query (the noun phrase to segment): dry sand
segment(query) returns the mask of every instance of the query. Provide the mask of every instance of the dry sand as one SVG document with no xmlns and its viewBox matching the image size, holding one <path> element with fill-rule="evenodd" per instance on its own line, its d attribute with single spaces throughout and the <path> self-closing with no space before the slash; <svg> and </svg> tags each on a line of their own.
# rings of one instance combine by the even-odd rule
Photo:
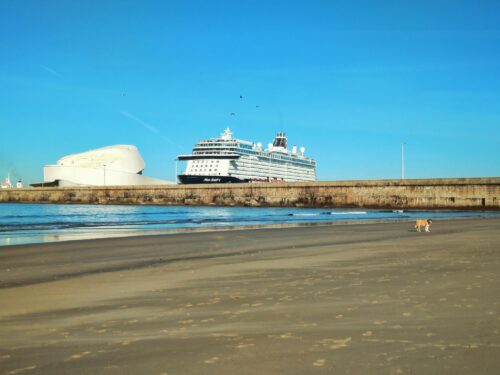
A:
<svg viewBox="0 0 500 375">
<path fill-rule="evenodd" d="M 0 374 L 386 374 L 498 374 L 500 369 L 500 219 L 478 220 L 435 221 L 431 233 L 416 233 L 410 223 L 373 224 L 197 233 L 72 242 L 0 248 Z"/>
</svg>

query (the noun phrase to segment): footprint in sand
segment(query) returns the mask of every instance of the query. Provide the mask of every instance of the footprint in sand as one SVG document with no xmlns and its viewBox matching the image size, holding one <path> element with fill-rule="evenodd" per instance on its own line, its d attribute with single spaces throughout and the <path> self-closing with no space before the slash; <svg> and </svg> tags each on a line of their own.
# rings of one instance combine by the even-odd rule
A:
<svg viewBox="0 0 500 375">
<path fill-rule="evenodd" d="M 331 349 L 338 349 L 342 348 L 347 347 L 350 341 L 351 341 L 351 337 L 346 337 L 348 338 L 342 339 L 333 340 L 333 345 L 330 346 Z"/>
<path fill-rule="evenodd" d="M 321 367 L 324 366 L 325 362 L 325 359 L 319 359 L 314 362 L 313 361 L 313 366 L 317 367 Z"/>
<path fill-rule="evenodd" d="M 7 373 L 10 374 L 16 374 L 21 373 L 27 371 L 33 370 L 37 368 L 37 365 L 32 365 L 34 366 L 30 366 L 14 370 L 13 370 Z"/>
<path fill-rule="evenodd" d="M 183 324 L 189 324 L 194 323 L 194 320 L 181 320 L 183 321 L 178 321 L 178 323 Z"/>
<path fill-rule="evenodd" d="M 211 305 L 219 303 L 222 300 L 219 298 L 213 298 L 205 302 L 198 303 L 197 306 L 200 306 Z"/>
<path fill-rule="evenodd" d="M 213 318 L 208 318 L 210 319 L 205 319 L 201 320 L 201 323 L 209 323 L 217 321 Z"/>
<path fill-rule="evenodd" d="M 350 337 L 348 337 L 344 339 L 324 339 L 320 341 L 319 342 L 320 345 L 327 346 L 331 349 L 335 349 L 334 350 L 342 348 L 347 347 L 350 342 L 353 339 Z"/>
<path fill-rule="evenodd" d="M 219 357 L 213 357 L 204 361 L 205 364 L 211 364 L 216 363 L 219 359 Z"/>
<path fill-rule="evenodd" d="M 255 344 L 251 343 L 239 343 L 236 347 L 236 348 L 241 349 L 247 348 L 255 346 Z"/>
<path fill-rule="evenodd" d="M 70 358 L 73 359 L 79 359 L 84 357 L 92 353 L 90 352 L 86 351 L 84 352 L 72 355 Z"/>
</svg>

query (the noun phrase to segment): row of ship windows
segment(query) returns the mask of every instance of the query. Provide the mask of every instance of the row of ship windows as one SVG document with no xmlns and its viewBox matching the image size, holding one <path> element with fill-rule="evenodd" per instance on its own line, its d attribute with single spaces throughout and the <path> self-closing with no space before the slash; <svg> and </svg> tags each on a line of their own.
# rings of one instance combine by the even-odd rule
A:
<svg viewBox="0 0 500 375">
<path fill-rule="evenodd" d="M 240 159 L 237 163 L 237 165 L 242 166 L 242 165 L 249 166 L 256 168 L 268 168 L 270 167 L 275 168 L 279 168 L 283 169 L 283 168 L 303 170 L 308 169 L 315 169 L 314 166 L 308 165 L 302 165 L 287 163 L 269 163 L 258 161 L 254 161 L 246 159 Z"/>
<path fill-rule="evenodd" d="M 261 171 L 257 171 L 253 169 L 248 169 L 244 168 L 232 169 L 232 168 L 229 170 L 233 172 L 248 173 L 266 174 L 273 173 L 278 173 L 285 174 L 291 176 L 309 175 L 313 175 L 316 174 L 312 171 L 284 171 L 280 169 L 272 169 Z"/>
<path fill-rule="evenodd" d="M 219 163 L 219 160 L 213 161 L 215 160 L 193 160 L 192 162 L 195 164 L 205 164 L 212 163 L 212 165 L 215 161 L 215 163 Z"/>
<path fill-rule="evenodd" d="M 205 173 L 199 172 L 193 172 L 190 174 L 198 175 L 202 174 L 206 174 L 206 171 Z M 208 173 L 211 175 L 219 175 L 220 177 L 221 173 Z"/>
<path fill-rule="evenodd" d="M 194 147 L 193 151 L 203 152 L 204 151 L 216 151 L 220 152 L 225 150 L 235 152 L 233 151 L 238 151 L 253 154 L 260 154 L 268 152 L 261 149 L 253 150 L 255 149 L 251 145 L 237 144 L 227 144 L 229 145 L 214 144 L 206 145 L 198 145 Z M 297 154 L 301 156 L 303 155 Z"/>
<path fill-rule="evenodd" d="M 250 174 L 265 175 L 274 174 L 278 174 L 288 176 L 314 176 L 315 174 L 316 173 L 310 172 L 305 172 L 301 173 L 295 172 L 285 172 L 277 170 L 264 171 L 240 170 L 229 170 L 229 172 L 235 173 Z"/>
<path fill-rule="evenodd" d="M 277 170 L 271 171 L 257 171 L 233 170 L 228 171 L 232 173 L 249 174 L 264 175 L 275 174 L 287 176 L 315 176 L 315 174 L 311 172 L 301 173 L 284 173 L 281 171 L 275 171 Z"/>
<path fill-rule="evenodd" d="M 266 161 L 270 160 L 287 161 L 294 163 L 306 165 L 314 165 L 315 163 L 314 161 L 306 158 L 302 159 L 298 159 L 279 155 L 274 155 L 268 156 L 261 153 L 247 150 L 240 149 L 239 151 L 241 155 L 258 155 L 261 160 Z M 212 155 L 217 155 L 232 154 L 232 152 L 225 153 L 220 151 L 214 152 L 206 151 L 200 152 L 194 151 L 193 154 L 198 155 L 208 155 L 209 158 L 211 154 Z"/>
<path fill-rule="evenodd" d="M 308 172 L 304 173 L 300 173 L 294 172 L 296 173 L 284 172 L 275 170 L 269 171 L 265 171 L 235 170 L 230 170 L 229 172 L 235 173 L 250 174 L 267 175 L 272 174 L 276 174 L 288 176 L 314 176 L 315 174 L 316 173 Z"/>
<path fill-rule="evenodd" d="M 269 165 L 258 163 L 239 163 L 236 165 L 234 165 L 234 168 L 239 169 L 248 169 L 267 170 L 271 169 L 282 170 L 286 170 L 290 172 L 293 171 L 301 172 L 314 171 L 314 168 L 301 166 L 285 165 L 284 166 L 280 165 Z"/>
</svg>

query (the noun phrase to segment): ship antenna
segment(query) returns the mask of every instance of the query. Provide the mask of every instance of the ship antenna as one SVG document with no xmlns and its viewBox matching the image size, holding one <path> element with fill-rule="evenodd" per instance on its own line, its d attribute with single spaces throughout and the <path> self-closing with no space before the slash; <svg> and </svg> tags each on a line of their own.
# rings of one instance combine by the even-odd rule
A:
<svg viewBox="0 0 500 375">
<path fill-rule="evenodd" d="M 227 127 L 223 133 L 221 135 L 221 139 L 225 140 L 229 140 L 232 139 L 232 133 L 229 127 Z"/>
</svg>

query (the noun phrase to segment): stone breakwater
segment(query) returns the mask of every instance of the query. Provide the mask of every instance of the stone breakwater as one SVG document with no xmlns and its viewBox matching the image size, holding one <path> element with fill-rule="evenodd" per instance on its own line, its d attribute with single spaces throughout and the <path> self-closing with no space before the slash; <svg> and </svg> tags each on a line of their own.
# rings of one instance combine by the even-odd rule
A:
<svg viewBox="0 0 500 375">
<path fill-rule="evenodd" d="M 302 183 L 255 183 L 233 184 L 191 185 L 171 185 L 120 187 L 115 186 L 99 187 L 41 188 L 0 189 L 0 203 L 63 203 L 86 204 L 138 204 L 161 205 L 203 205 L 273 207 L 343 207 L 405 209 L 445 209 L 500 210 L 500 177 L 488 178 L 382 180 L 344 181 L 326 181 Z"/>
</svg>

